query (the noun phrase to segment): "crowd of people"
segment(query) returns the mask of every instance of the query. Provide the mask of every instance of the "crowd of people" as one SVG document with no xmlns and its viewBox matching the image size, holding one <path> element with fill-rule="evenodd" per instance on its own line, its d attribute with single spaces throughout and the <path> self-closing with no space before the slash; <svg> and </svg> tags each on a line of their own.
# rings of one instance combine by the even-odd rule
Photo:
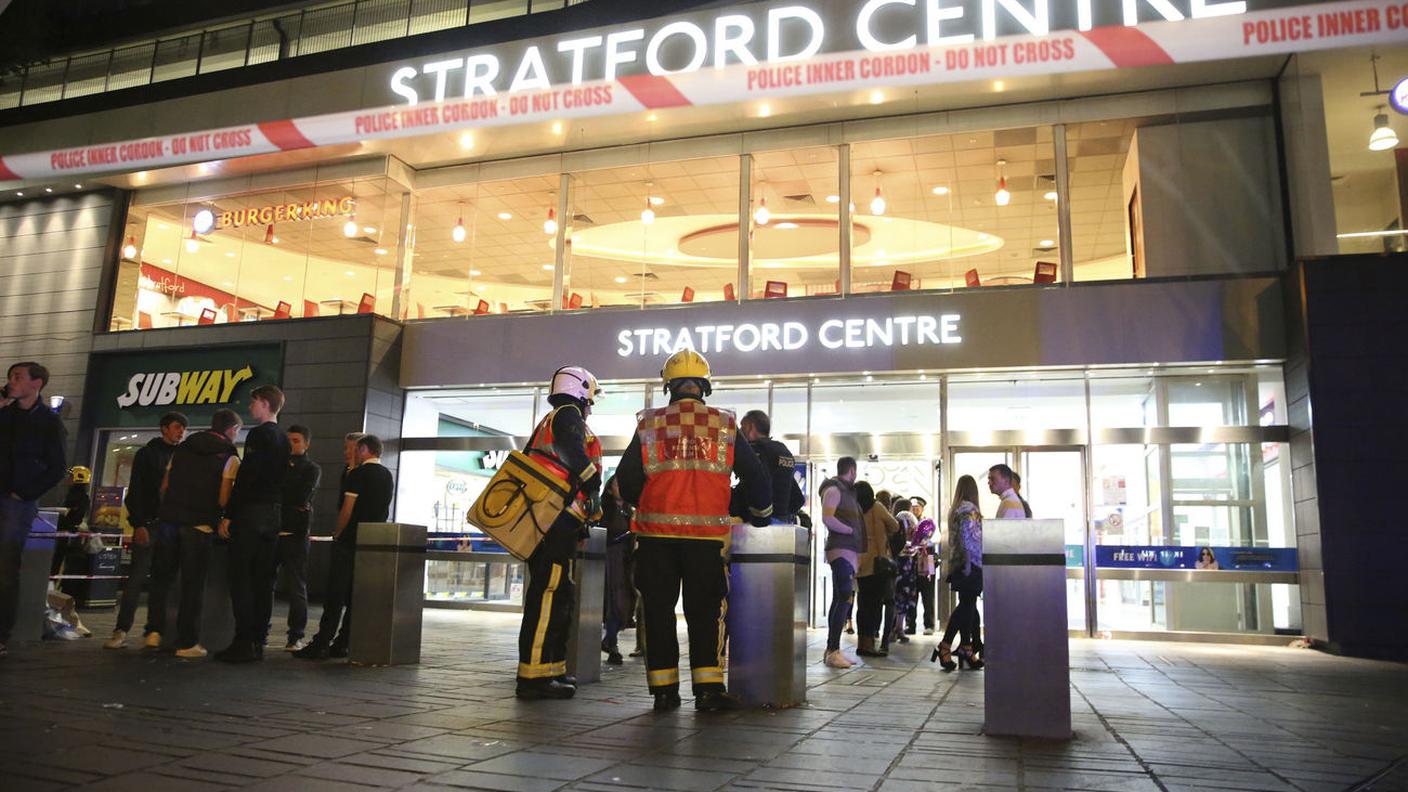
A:
<svg viewBox="0 0 1408 792">
<path fill-rule="evenodd" d="M 577 689 L 565 662 L 575 583 L 573 564 L 589 523 L 607 526 L 606 594 L 602 648 L 610 665 L 624 662 L 617 641 L 621 629 L 637 628 L 636 656 L 645 656 L 647 683 L 658 711 L 681 706 L 675 609 L 682 595 L 690 645 L 690 677 L 697 710 L 737 709 L 724 681 L 729 544 L 733 525 L 809 524 L 791 450 L 772 437 L 769 415 L 755 409 L 742 417 L 705 403 L 712 390 L 708 360 L 687 349 L 671 356 L 660 373 L 669 404 L 639 412 L 637 428 L 614 476 L 603 483 L 602 447 L 587 423 L 600 388 L 593 374 L 578 366 L 561 367 L 550 380 L 550 412 L 537 424 L 526 449 L 568 495 L 526 561 L 528 576 L 518 648 L 517 696 L 526 699 L 570 699 Z M 176 411 L 161 417 L 159 434 L 135 455 L 125 501 L 131 533 L 131 564 L 108 649 L 126 647 L 144 582 L 150 588 L 142 645 L 192 659 L 208 655 L 201 636 L 206 582 L 213 543 L 227 544 L 229 602 L 235 637 L 215 658 L 230 662 L 261 661 L 270 630 L 276 573 L 283 572 L 290 601 L 285 648 L 301 659 L 347 657 L 357 526 L 387 520 L 394 487 L 378 436 L 347 434 L 324 606 L 317 633 L 306 639 L 309 530 L 321 470 L 306 454 L 314 438 L 306 425 L 279 426 L 284 394 L 265 384 L 251 391 L 243 456 L 234 445 L 245 423 L 233 409 L 216 410 L 207 429 L 189 432 L 188 419 Z M 849 669 L 863 657 L 884 657 L 892 645 L 937 629 L 936 584 L 940 573 L 959 598 L 932 656 L 946 670 L 983 667 L 983 643 L 977 600 L 982 591 L 982 525 L 977 483 L 970 475 L 958 479 L 944 534 L 926 513 L 926 498 L 876 490 L 858 476 L 857 460 L 844 456 L 818 490 L 832 587 L 824 664 Z M 40 496 L 66 476 L 63 425 L 39 398 L 49 373 L 35 362 L 12 366 L 0 410 L 0 541 L 0 656 L 13 624 L 19 556 Z M 1004 464 L 989 469 L 987 486 L 1001 501 L 998 518 L 1031 517 L 1016 474 Z M 858 633 L 855 655 L 842 651 L 842 633 Z M 168 599 L 177 597 L 174 639 L 167 621 Z"/>
<path fill-rule="evenodd" d="M 384 444 L 377 436 L 355 432 L 344 437 L 344 460 L 324 615 L 314 638 L 307 640 L 307 569 L 314 494 L 321 480 L 321 468 L 306 455 L 314 438 L 306 425 L 279 426 L 285 395 L 276 385 L 261 385 L 251 390 L 242 456 L 235 443 L 246 423 L 233 409 L 216 409 L 208 427 L 193 431 L 186 416 L 174 411 L 160 417 L 159 434 L 134 454 L 124 501 L 131 532 L 129 569 L 119 598 L 115 628 L 103 647 L 117 651 L 127 647 L 144 587 L 148 596 L 141 646 L 150 650 L 169 649 L 182 658 L 201 658 L 210 654 L 202 642 L 206 588 L 213 548 L 218 543 L 226 546 L 228 605 L 234 624 L 234 638 L 214 655 L 218 660 L 235 663 L 261 661 L 270 630 L 276 578 L 282 573 L 289 601 L 285 649 L 302 658 L 347 657 L 350 595 L 358 524 L 387 520 L 394 489 L 390 471 L 379 463 Z M 37 500 L 66 477 L 73 481 L 70 496 L 81 486 L 86 510 L 87 467 L 66 468 L 64 426 L 41 397 L 49 372 L 37 362 L 13 364 L 0 400 L 0 519 L 0 657 L 5 655 L 15 620 L 18 580 L 24 545 L 38 511 Z M 71 505 L 58 526 L 69 530 L 84 516 Z M 175 624 L 168 624 L 171 599 L 175 600 Z"/>
</svg>

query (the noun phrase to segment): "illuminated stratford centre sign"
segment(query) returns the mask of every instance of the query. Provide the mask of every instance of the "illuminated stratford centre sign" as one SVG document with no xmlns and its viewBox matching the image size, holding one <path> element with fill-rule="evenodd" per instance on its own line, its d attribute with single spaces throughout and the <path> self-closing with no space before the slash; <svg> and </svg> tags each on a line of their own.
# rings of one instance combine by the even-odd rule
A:
<svg viewBox="0 0 1408 792">
<path fill-rule="evenodd" d="M 963 341 L 959 331 L 960 314 L 927 315 L 922 314 L 872 318 L 828 319 L 813 328 L 806 323 L 798 321 L 722 324 L 704 324 L 692 327 L 650 327 L 619 330 L 617 336 L 619 357 L 665 356 L 681 349 L 693 349 L 705 354 L 717 352 L 788 352 L 805 350 L 814 342 L 829 350 L 906 346 L 933 346 L 959 344 Z"/>
<path fill-rule="evenodd" d="M 1098 27 L 1247 14 L 1247 0 L 869 0 L 859 4 L 838 2 L 730 9 L 724 12 L 650 21 L 637 26 L 563 37 L 554 41 L 459 54 L 395 68 L 390 78 L 390 90 L 409 104 L 550 89 L 560 85 L 613 80 L 625 74 L 674 75 L 733 65 L 771 64 L 810 59 L 819 53 L 847 51 L 892 52 L 924 46 L 957 45 L 1009 35 L 1043 36 L 1058 30 L 1088 31 Z M 1283 5 L 1262 1 L 1258 6 Z"/>
</svg>

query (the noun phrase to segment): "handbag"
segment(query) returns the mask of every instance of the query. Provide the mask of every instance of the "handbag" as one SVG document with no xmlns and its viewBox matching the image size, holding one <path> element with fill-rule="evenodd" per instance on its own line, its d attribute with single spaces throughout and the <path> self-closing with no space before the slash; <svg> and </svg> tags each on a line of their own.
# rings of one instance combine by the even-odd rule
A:
<svg viewBox="0 0 1408 792">
<path fill-rule="evenodd" d="M 537 549 L 553 523 L 576 494 L 577 487 L 570 487 L 525 453 L 516 450 L 511 452 L 466 514 L 466 521 L 481 530 L 517 559 L 526 560 Z"/>
<path fill-rule="evenodd" d="M 881 577 L 892 577 L 897 574 L 898 568 L 893 559 L 887 556 L 876 556 L 873 561 L 874 574 Z"/>
</svg>

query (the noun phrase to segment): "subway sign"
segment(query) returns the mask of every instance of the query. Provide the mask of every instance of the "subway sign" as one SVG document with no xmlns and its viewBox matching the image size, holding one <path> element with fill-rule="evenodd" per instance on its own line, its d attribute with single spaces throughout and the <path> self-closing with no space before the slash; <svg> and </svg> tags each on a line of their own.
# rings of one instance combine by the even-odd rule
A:
<svg viewBox="0 0 1408 792">
<path fill-rule="evenodd" d="M 829 2 L 745 5 L 709 13 L 653 20 L 638 25 L 570 34 L 551 40 L 444 55 L 393 68 L 388 87 L 405 105 L 544 90 L 600 81 L 610 83 L 625 75 L 673 76 L 736 65 L 751 66 L 806 61 L 823 54 L 857 51 L 881 53 L 993 41 L 1003 36 L 1045 36 L 1058 31 L 1088 32 L 1097 28 L 1242 16 L 1251 11 L 1303 4 L 1292 0 L 919 0 L 867 0 L 861 3 Z M 878 60 L 865 78 L 884 78 L 909 73 L 920 60 Z M 579 105 L 610 104 L 609 94 L 565 93 L 562 102 Z M 1074 58 L 1073 48 L 1052 48 L 1048 41 L 1046 59 Z M 1014 62 L 1037 59 L 1038 52 L 1014 51 L 1004 56 Z M 494 105 L 469 105 L 491 115 Z"/>
<path fill-rule="evenodd" d="M 96 427 L 156 427 L 163 414 L 174 411 L 185 414 L 193 428 L 205 427 L 217 409 L 228 408 L 245 415 L 251 391 L 262 384 L 281 385 L 283 353 L 281 344 L 218 346 L 92 356 L 85 402 L 93 412 L 91 419 Z"/>
</svg>

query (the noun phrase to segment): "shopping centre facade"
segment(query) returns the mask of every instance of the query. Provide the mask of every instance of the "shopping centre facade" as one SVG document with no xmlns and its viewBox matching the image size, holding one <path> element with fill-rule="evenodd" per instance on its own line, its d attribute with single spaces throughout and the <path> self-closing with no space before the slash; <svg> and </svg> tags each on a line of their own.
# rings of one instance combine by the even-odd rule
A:
<svg viewBox="0 0 1408 792">
<path fill-rule="evenodd" d="M 1408 8 L 1400 2 L 978 0 L 699 4 L 364 1 L 323 4 L 67 57 L 0 85 L 0 231 L 6 356 L 47 360 L 65 397 L 76 458 L 93 463 L 100 486 L 123 486 L 131 455 L 169 408 L 201 418 L 266 380 L 289 391 L 287 419 L 312 426 L 318 460 L 335 470 L 342 432 L 365 429 L 394 438 L 398 519 L 458 533 L 466 506 L 544 410 L 543 381 L 559 364 L 585 364 L 608 385 L 592 423 L 609 453 L 624 450 L 638 410 L 659 402 L 659 363 L 682 345 L 705 351 L 719 376 L 714 402 L 734 409 L 768 409 L 811 491 L 842 454 L 860 458 L 862 477 L 945 510 L 954 479 L 1003 461 L 1020 471 L 1036 515 L 1066 520 L 1069 626 L 1073 634 L 1281 642 L 1303 634 L 1339 652 L 1402 655 L 1404 593 L 1392 560 L 1404 537 L 1363 502 L 1362 471 L 1403 472 L 1404 429 L 1377 409 L 1404 394 L 1403 367 L 1365 365 L 1366 349 L 1397 356 L 1408 177 L 1387 135 L 1404 128 L 1397 88 L 1408 72 Z M 512 603 L 517 593 L 511 567 L 433 562 L 430 600 Z M 1213 548 L 1217 570 L 1195 564 L 1201 548 Z M 1361 443 L 1368 413 L 1381 440 Z M 325 474 L 324 522 L 335 493 Z"/>
</svg>

